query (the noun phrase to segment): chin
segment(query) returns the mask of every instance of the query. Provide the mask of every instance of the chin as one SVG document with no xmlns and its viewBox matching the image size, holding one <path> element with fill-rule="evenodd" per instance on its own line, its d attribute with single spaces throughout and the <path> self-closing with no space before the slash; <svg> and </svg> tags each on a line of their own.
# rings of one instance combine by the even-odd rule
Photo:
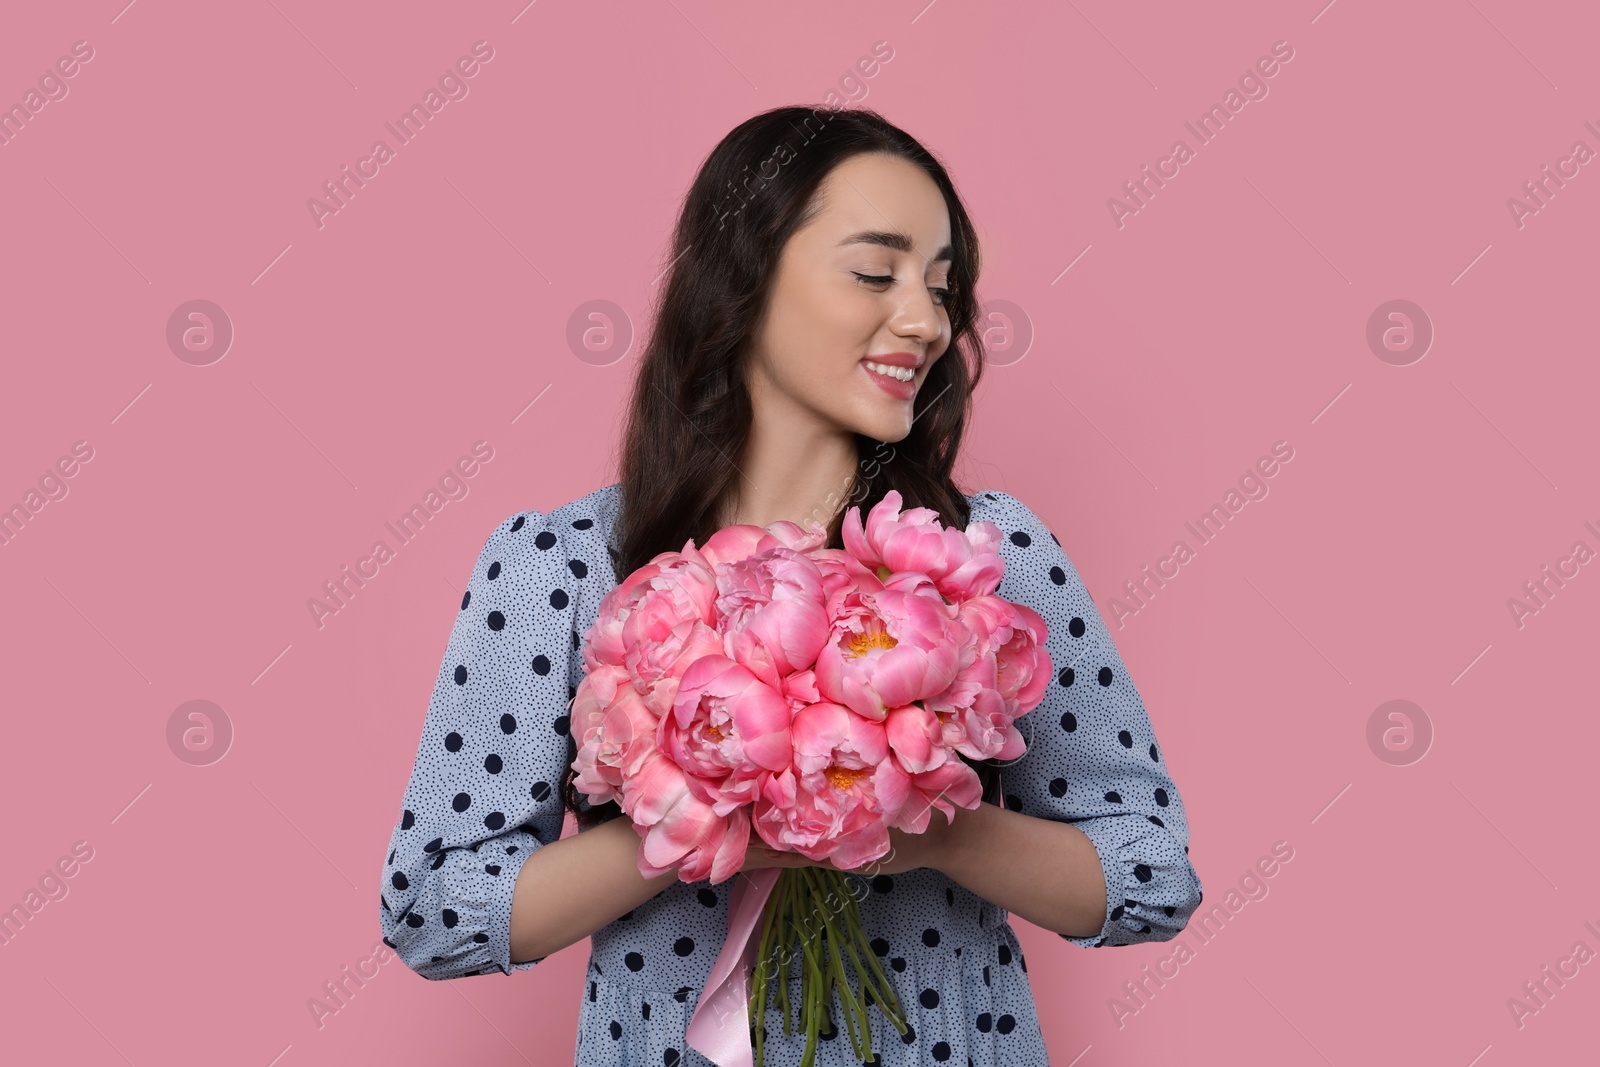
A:
<svg viewBox="0 0 1600 1067">
<path fill-rule="evenodd" d="M 910 432 L 913 417 L 908 408 L 907 413 L 901 418 L 879 416 L 852 420 L 845 422 L 854 432 L 877 441 L 892 444 L 904 439 Z"/>
</svg>

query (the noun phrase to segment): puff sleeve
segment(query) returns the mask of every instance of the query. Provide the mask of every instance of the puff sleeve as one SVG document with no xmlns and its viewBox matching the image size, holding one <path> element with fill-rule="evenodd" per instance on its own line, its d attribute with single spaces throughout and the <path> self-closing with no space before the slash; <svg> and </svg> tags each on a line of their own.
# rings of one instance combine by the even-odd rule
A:
<svg viewBox="0 0 1600 1067">
<path fill-rule="evenodd" d="M 566 764 L 570 657 L 573 643 L 572 571 L 560 538 L 539 511 L 526 511 L 506 518 L 489 536 L 472 570 L 429 701 L 418 749 L 382 873 L 380 918 L 387 943 L 410 969 L 430 980 L 530 969 L 540 960 L 514 961 L 510 958 L 511 897 L 522 865 L 536 850 L 560 837 L 564 813 L 558 789 Z"/>
<path fill-rule="evenodd" d="M 997 596 L 1032 607 L 1049 625 L 1048 647 L 1055 673 L 1042 702 L 1017 721 L 1028 751 L 1000 770 L 1005 806 L 1025 814 L 1073 824 L 1094 842 L 1104 870 L 1109 913 L 1101 930 L 1091 937 L 1060 936 L 1085 948 L 1171 940 L 1183 929 L 1202 899 L 1202 885 L 1188 857 L 1189 829 L 1183 803 L 1167 768 L 1143 703 L 1090 595 L 1053 533 L 1018 499 L 1001 491 L 978 494 L 972 519 L 987 519 L 999 526 L 1005 571 Z"/>
</svg>

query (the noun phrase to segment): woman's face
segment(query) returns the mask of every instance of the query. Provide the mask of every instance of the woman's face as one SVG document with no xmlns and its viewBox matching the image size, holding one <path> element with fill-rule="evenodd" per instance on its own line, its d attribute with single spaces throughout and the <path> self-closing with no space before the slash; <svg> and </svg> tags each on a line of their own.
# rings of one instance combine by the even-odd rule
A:
<svg viewBox="0 0 1600 1067">
<path fill-rule="evenodd" d="M 801 433 L 818 429 L 862 434 L 884 443 L 902 440 L 910 431 L 916 411 L 935 398 L 916 398 L 934 362 L 942 356 L 950 340 L 950 323 L 943 302 L 951 264 L 950 223 L 943 195 L 924 171 L 903 159 L 875 153 L 853 156 L 835 167 L 818 188 L 819 213 L 809 224 L 793 233 L 782 251 L 765 315 L 758 329 L 747 378 L 756 416 Z M 894 377 L 873 369 L 873 364 L 893 368 Z"/>
</svg>

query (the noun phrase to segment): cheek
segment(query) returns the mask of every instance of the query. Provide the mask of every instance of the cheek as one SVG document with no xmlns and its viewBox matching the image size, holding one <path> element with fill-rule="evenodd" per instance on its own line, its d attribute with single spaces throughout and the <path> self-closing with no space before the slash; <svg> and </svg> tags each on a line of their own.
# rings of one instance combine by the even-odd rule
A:
<svg viewBox="0 0 1600 1067">
<path fill-rule="evenodd" d="M 776 377 L 786 392 L 808 398 L 827 407 L 836 406 L 842 390 L 851 388 L 861 371 L 859 360 L 870 349 L 873 333 L 838 321 L 836 311 L 834 320 L 812 319 L 796 322 L 788 329 L 771 340 L 772 366 Z"/>
<path fill-rule="evenodd" d="M 847 347 L 859 354 L 864 354 L 874 337 L 884 327 L 885 313 L 882 295 L 865 288 L 845 283 L 834 286 L 816 287 L 808 292 L 803 302 L 804 326 L 818 339 L 826 338 L 832 347 Z"/>
<path fill-rule="evenodd" d="M 835 351 L 831 356 L 829 340 L 811 331 L 793 334 L 774 350 L 768 367 L 771 379 L 777 390 L 808 408 L 823 412 L 836 412 L 840 397 L 846 390 L 846 374 L 854 369 L 842 365 Z"/>
</svg>

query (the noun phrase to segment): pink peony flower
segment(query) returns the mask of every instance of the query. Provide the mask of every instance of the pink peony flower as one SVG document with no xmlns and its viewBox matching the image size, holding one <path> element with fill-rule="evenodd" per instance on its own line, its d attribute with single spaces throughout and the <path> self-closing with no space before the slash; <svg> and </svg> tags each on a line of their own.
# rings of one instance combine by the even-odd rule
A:
<svg viewBox="0 0 1600 1067">
<path fill-rule="evenodd" d="M 858 587 L 839 589 L 829 605 L 831 620 L 829 636 L 818 655 L 815 670 L 817 688 L 825 699 L 845 705 L 861 715 L 881 722 L 888 707 L 904 705 L 938 694 L 950 685 L 960 668 L 963 646 L 969 643 L 969 635 L 938 597 L 890 589 L 864 590 Z"/>
<path fill-rule="evenodd" d="M 689 784 L 687 772 L 657 750 L 637 770 L 626 785 L 624 807 L 642 841 L 637 867 L 644 877 L 653 877 L 677 866 L 679 880 L 689 882 L 708 879 L 721 883 L 741 868 L 748 845 L 750 824 L 747 807 L 739 807 L 719 816 L 709 804 L 699 798 Z"/>
<path fill-rule="evenodd" d="M 1009 633 L 996 650 L 999 693 L 1014 718 L 1038 706 L 1055 671 L 1047 647 L 1048 625 L 1040 615 L 1024 604 L 1011 603 L 1013 619 Z"/>
<path fill-rule="evenodd" d="M 922 706 L 913 704 L 889 709 L 885 719 L 886 732 L 889 744 L 904 771 L 909 774 L 922 773 L 936 769 L 956 757 L 945 742 L 943 725 L 938 715 Z"/>
<path fill-rule="evenodd" d="M 887 762 L 888 749 L 883 724 L 861 717 L 840 704 L 823 701 L 805 706 L 795 715 L 792 727 L 793 766 L 765 777 L 761 793 L 754 806 L 755 830 L 772 848 L 794 851 L 815 860 L 831 860 L 838 866 L 851 869 L 885 854 L 890 846 L 884 809 L 876 797 L 875 780 Z"/>
<path fill-rule="evenodd" d="M 804 553 L 825 543 L 827 530 L 818 524 L 813 524 L 809 531 L 788 520 L 778 520 L 764 527 L 747 524 L 737 524 L 725 527 L 715 532 L 700 549 L 701 554 L 711 567 L 737 562 L 775 547 L 781 547 Z"/>
<path fill-rule="evenodd" d="M 1025 743 L 1011 721 L 1039 704 L 1053 670 L 1044 642 L 1048 627 L 1032 609 L 991 596 L 979 596 L 959 603 L 957 617 L 973 639 L 971 659 L 960 669 L 949 688 L 924 702 L 939 715 L 944 728 L 944 744 L 974 759 L 1015 758 L 1025 752 Z"/>
<path fill-rule="evenodd" d="M 680 620 L 674 623 L 665 612 L 657 613 L 651 610 L 654 605 L 648 605 L 630 617 L 624 628 L 629 644 L 627 665 L 634 687 L 640 691 L 652 712 L 659 717 L 667 714 L 675 701 L 681 675 L 687 667 L 706 655 L 721 654 L 724 647 L 721 635 L 712 627 L 699 620 Z"/>
<path fill-rule="evenodd" d="M 784 519 L 770 524 L 767 528 L 774 538 L 784 546 L 797 552 L 810 552 L 825 545 L 828 537 L 826 527 L 815 519 L 806 528 Z"/>
<path fill-rule="evenodd" d="M 869 568 L 886 567 L 891 574 L 910 572 L 930 578 L 943 596 L 952 601 L 989 594 L 997 588 L 1005 568 L 997 550 L 1001 535 L 995 523 L 981 520 L 970 524 L 965 532 L 941 527 L 937 511 L 919 507 L 900 512 L 902 498 L 897 490 L 890 490 L 870 511 L 863 530 L 859 505 L 848 510 L 841 530 L 845 549 Z M 892 576 L 884 580 L 893 585 Z"/>
<path fill-rule="evenodd" d="M 770 685 L 778 688 L 784 676 L 811 666 L 828 635 L 822 573 L 815 562 L 800 552 L 779 545 L 716 568 L 718 628 L 723 633 L 725 653 Z"/>
<path fill-rule="evenodd" d="M 784 769 L 792 763 L 790 705 L 784 695 L 729 658 L 713 654 L 694 661 L 683 674 L 672 711 L 660 720 L 657 747 L 689 774 L 688 786 L 720 816 L 755 799 L 760 774 Z"/>
<path fill-rule="evenodd" d="M 623 630 L 628 618 L 645 602 L 664 600 L 672 606 L 668 613 L 676 618 L 697 619 L 708 624 L 714 623 L 715 580 L 711 568 L 696 551 L 693 555 L 668 552 L 660 554 L 628 575 L 602 598 L 595 623 L 588 632 L 583 647 L 586 668 L 592 670 L 598 664 L 626 665 L 627 643 Z"/>
<path fill-rule="evenodd" d="M 879 798 L 886 808 L 895 812 L 889 824 L 906 832 L 919 833 L 925 832 L 932 810 L 937 809 L 944 813 L 948 822 L 954 822 L 954 807 L 975 808 L 982 800 L 982 784 L 973 768 L 958 758 L 949 759 L 933 770 L 908 774 L 898 766 L 896 757 L 883 764 L 875 781 Z"/>
<path fill-rule="evenodd" d="M 996 758 L 1009 761 L 1021 756 L 1026 750 L 1026 743 L 1000 696 L 991 688 L 979 692 L 971 704 L 953 713 L 946 725 L 948 732 L 947 743 L 957 751 L 976 759 Z"/>
<path fill-rule="evenodd" d="M 587 675 L 575 694 L 569 728 L 579 748 L 573 764 L 576 769 L 575 787 L 588 795 L 593 805 L 622 800 L 622 791 L 630 777 L 636 774 L 646 758 L 654 752 L 658 718 L 648 709 L 624 668 L 602 664 Z"/>
<path fill-rule="evenodd" d="M 750 524 L 735 524 L 718 529 L 700 549 L 700 554 L 713 569 L 720 565 L 738 562 L 759 551 L 759 547 L 770 535 L 763 527 Z"/>
</svg>

